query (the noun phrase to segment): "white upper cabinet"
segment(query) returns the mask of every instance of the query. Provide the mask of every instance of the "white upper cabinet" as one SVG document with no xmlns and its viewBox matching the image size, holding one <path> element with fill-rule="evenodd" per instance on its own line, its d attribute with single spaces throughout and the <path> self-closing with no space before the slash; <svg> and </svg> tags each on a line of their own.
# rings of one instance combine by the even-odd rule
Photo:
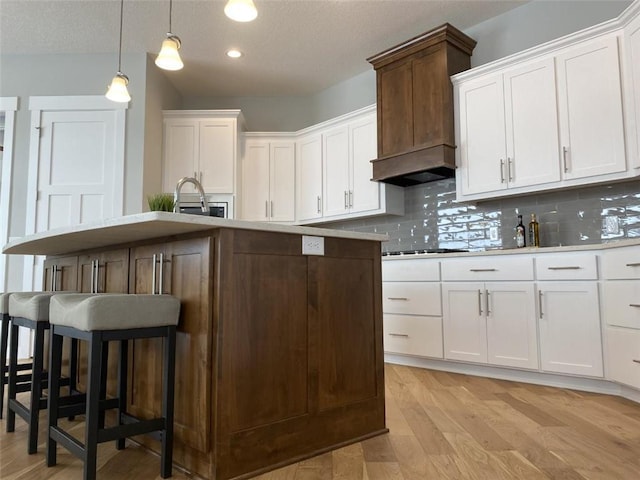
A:
<svg viewBox="0 0 640 480">
<path fill-rule="evenodd" d="M 460 110 L 459 129 L 460 166 L 459 185 L 463 195 L 479 194 L 542 184 L 559 180 L 557 118 L 554 84 L 555 80 L 553 59 L 548 59 L 470 81 L 461 85 L 459 91 L 459 106 Z"/>
<path fill-rule="evenodd" d="M 571 48 L 556 57 L 558 73 L 557 90 L 560 115 L 560 135 L 562 154 L 563 178 L 568 179 L 584 178 L 625 171 L 626 165 L 622 109 L 622 100 L 618 54 L 618 36 L 609 36 L 607 38 Z"/>
<path fill-rule="evenodd" d="M 631 178 L 640 174 L 640 166 L 637 121 L 640 104 L 637 92 L 640 85 L 640 27 L 638 19 L 639 7 L 631 6 L 620 18 L 453 76 L 456 115 L 457 199 L 471 201 Z"/>
<path fill-rule="evenodd" d="M 322 217 L 322 199 L 323 195 L 322 172 L 322 138 L 321 134 L 313 134 L 299 138 L 296 145 L 296 219 L 303 222 L 320 218 Z"/>
<path fill-rule="evenodd" d="M 292 222 L 295 218 L 295 145 L 293 140 L 262 138 L 246 138 L 242 163 L 242 186 L 241 215 L 242 220 Z"/>
<path fill-rule="evenodd" d="M 200 181 L 206 193 L 236 193 L 237 176 L 238 135 L 240 114 L 240 110 L 225 110 L 221 111 L 164 111 L 164 140 L 162 183 L 164 192 L 173 192 L 177 181 L 183 177 L 195 177 Z M 191 184 L 185 184 L 183 192 L 196 192 Z"/>
<path fill-rule="evenodd" d="M 363 216 L 382 214 L 404 214 L 404 192 L 402 188 L 372 181 L 372 169 L 371 160 L 375 159 L 377 154 L 377 120 L 375 108 L 369 107 L 300 132 L 296 142 L 297 158 L 297 171 L 296 222 L 305 224 L 340 220 Z"/>
</svg>

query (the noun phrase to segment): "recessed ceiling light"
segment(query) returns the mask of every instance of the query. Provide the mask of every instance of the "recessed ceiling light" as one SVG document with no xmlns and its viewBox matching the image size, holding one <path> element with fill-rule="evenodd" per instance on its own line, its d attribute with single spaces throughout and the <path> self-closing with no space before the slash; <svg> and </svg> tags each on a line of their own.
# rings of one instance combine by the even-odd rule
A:
<svg viewBox="0 0 640 480">
<path fill-rule="evenodd" d="M 238 58 L 242 56 L 243 55 L 242 52 L 236 49 L 231 49 L 226 52 L 226 53 L 228 57 L 233 58 Z"/>
</svg>

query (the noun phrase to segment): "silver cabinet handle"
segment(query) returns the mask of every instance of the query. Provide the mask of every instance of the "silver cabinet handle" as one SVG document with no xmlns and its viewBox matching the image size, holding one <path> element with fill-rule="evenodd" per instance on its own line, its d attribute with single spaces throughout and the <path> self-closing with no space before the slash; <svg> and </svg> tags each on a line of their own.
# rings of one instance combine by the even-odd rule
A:
<svg viewBox="0 0 640 480">
<path fill-rule="evenodd" d="M 582 268 L 583 267 L 577 266 L 551 266 L 546 268 L 548 268 L 548 270 L 578 270 Z"/>
<path fill-rule="evenodd" d="M 399 337 L 408 338 L 409 336 L 408 334 L 390 333 L 387 335 L 395 337 Z"/>
<path fill-rule="evenodd" d="M 486 315 L 489 316 L 491 315 L 490 304 L 490 294 L 488 290 L 485 290 L 486 298 Z"/>
<path fill-rule="evenodd" d="M 542 310 L 543 302 L 542 298 L 543 294 L 542 291 L 538 291 L 539 303 L 540 319 L 544 318 L 543 317 L 543 308 Z"/>
<path fill-rule="evenodd" d="M 348 209 L 348 193 L 345 189 L 344 194 L 344 208 L 347 209 Z"/>
<path fill-rule="evenodd" d="M 98 288 L 99 266 L 99 261 L 100 260 L 96 259 L 92 261 L 92 293 L 98 293 Z"/>
<path fill-rule="evenodd" d="M 568 148 L 564 146 L 563 147 L 563 161 L 564 171 L 565 173 L 568 172 L 567 157 Z"/>
<path fill-rule="evenodd" d="M 481 269 L 477 268 L 472 268 L 468 270 L 471 272 L 490 272 L 497 271 L 497 269 L 493 268 L 485 268 Z"/>
<path fill-rule="evenodd" d="M 482 316 L 483 313 L 482 308 L 482 292 L 479 288 L 478 293 L 478 306 L 479 316 Z"/>
<path fill-rule="evenodd" d="M 640 308 L 640 304 L 634 304 L 632 303 L 628 305 L 631 307 L 635 307 Z"/>
<path fill-rule="evenodd" d="M 321 213 L 321 197 L 319 196 L 317 196 L 317 213 Z"/>
<path fill-rule="evenodd" d="M 511 182 L 513 181 L 513 177 L 512 170 L 513 161 L 512 159 L 508 157 L 507 160 L 508 174 L 508 178 L 509 182 Z"/>
<path fill-rule="evenodd" d="M 265 200 L 265 218 L 269 218 L 268 207 L 268 202 L 269 201 Z"/>
<path fill-rule="evenodd" d="M 164 270 L 164 253 L 160 253 L 159 258 L 160 267 L 159 276 L 159 292 L 158 292 L 161 296 L 164 292 L 163 290 Z"/>
<path fill-rule="evenodd" d="M 153 262 L 152 269 L 152 286 L 151 293 L 152 295 L 156 294 L 155 290 L 156 278 L 156 271 L 157 255 L 153 253 L 152 260 L 152 264 Z"/>
<path fill-rule="evenodd" d="M 269 216 L 271 219 L 274 215 L 273 201 L 270 201 L 270 214 Z"/>
<path fill-rule="evenodd" d="M 629 267 L 635 267 L 640 266 L 640 262 L 636 262 L 638 263 L 627 263 L 626 266 Z"/>
<path fill-rule="evenodd" d="M 640 364 L 640 359 L 632 359 L 632 362 Z"/>
<path fill-rule="evenodd" d="M 387 296 L 388 300 L 396 301 L 408 301 L 408 298 L 406 297 L 388 297 Z"/>
<path fill-rule="evenodd" d="M 58 269 L 57 265 L 53 264 L 51 270 L 51 276 L 50 291 L 55 292 L 57 287 L 57 273 Z"/>
<path fill-rule="evenodd" d="M 505 183 L 504 170 L 504 165 L 505 163 L 503 159 L 500 159 L 500 173 L 501 183 Z"/>
<path fill-rule="evenodd" d="M 349 190 L 349 207 L 353 207 L 353 191 L 351 190 Z"/>
</svg>

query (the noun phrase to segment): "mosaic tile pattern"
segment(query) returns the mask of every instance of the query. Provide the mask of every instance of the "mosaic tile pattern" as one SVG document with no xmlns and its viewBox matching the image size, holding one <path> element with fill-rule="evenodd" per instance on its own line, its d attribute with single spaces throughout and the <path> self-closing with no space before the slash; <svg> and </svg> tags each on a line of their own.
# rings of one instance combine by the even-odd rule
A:
<svg viewBox="0 0 640 480">
<path fill-rule="evenodd" d="M 628 238 L 640 237 L 640 181 L 635 181 L 551 192 L 479 202 L 475 204 L 455 202 L 455 179 L 447 179 L 405 188 L 405 216 L 385 216 L 322 225 L 331 228 L 388 234 L 391 239 L 383 244 L 383 251 L 390 251 L 433 248 L 454 248 L 478 251 L 500 248 L 515 248 L 515 228 L 518 213 L 523 215 L 523 222 L 527 227 L 531 213 L 535 213 L 539 222 L 541 246 L 551 246 L 597 244 Z"/>
</svg>

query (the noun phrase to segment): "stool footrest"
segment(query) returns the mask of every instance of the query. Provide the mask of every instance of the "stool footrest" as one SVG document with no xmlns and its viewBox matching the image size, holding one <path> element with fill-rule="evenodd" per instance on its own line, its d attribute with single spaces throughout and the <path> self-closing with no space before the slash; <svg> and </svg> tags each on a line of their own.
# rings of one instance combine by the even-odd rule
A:
<svg viewBox="0 0 640 480">
<path fill-rule="evenodd" d="M 18 415 L 23 419 L 28 422 L 30 417 L 30 409 L 23 404 L 19 401 L 14 399 L 9 399 L 8 406 Z M 47 401 L 45 398 L 41 398 L 39 402 L 39 410 L 46 410 L 47 406 Z"/>
<path fill-rule="evenodd" d="M 49 437 L 59 443 L 72 453 L 76 457 L 84 461 L 86 455 L 86 451 L 83 444 L 73 436 L 56 426 L 49 426 Z"/>
<path fill-rule="evenodd" d="M 97 442 L 101 443 L 137 435 L 148 434 L 152 432 L 164 429 L 166 423 L 164 418 L 155 418 L 157 419 L 145 420 L 140 420 L 134 423 L 130 423 L 103 429 L 98 431 L 98 438 Z"/>
</svg>

